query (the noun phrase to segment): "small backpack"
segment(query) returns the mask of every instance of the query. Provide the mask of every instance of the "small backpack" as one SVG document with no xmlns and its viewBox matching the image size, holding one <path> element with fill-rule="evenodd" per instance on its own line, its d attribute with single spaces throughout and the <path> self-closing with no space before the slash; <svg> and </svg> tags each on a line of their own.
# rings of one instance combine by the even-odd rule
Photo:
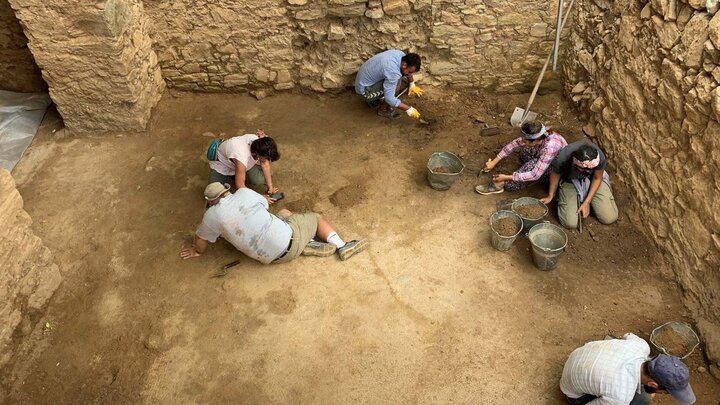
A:
<svg viewBox="0 0 720 405">
<path fill-rule="evenodd" d="M 222 139 L 215 139 L 210 145 L 207 152 L 207 159 L 210 161 L 216 161 L 217 159 L 217 150 L 219 146 L 223 141 Z"/>
</svg>

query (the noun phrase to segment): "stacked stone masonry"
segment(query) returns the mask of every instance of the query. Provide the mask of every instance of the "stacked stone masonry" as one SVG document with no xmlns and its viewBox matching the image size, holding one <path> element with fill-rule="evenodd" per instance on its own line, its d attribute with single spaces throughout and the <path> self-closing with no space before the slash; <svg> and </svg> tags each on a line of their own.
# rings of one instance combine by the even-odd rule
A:
<svg viewBox="0 0 720 405">
<path fill-rule="evenodd" d="M 323 92 L 351 85 L 356 71 L 365 59 L 385 49 L 404 49 L 416 52 L 424 57 L 426 81 L 438 85 L 475 86 L 498 91 L 514 91 L 531 88 L 538 70 L 552 45 L 556 2 L 517 2 L 506 0 L 449 0 L 445 1 L 417 0 L 267 0 L 245 1 L 221 0 L 161 0 L 144 3 L 151 22 L 150 32 L 167 83 L 174 88 L 201 91 L 234 91 L 242 89 L 272 91 L 299 87 Z"/>
<path fill-rule="evenodd" d="M 33 92 L 44 91 L 47 87 L 27 45 L 27 40 L 21 26 L 7 0 L 0 0 L 0 90 L 5 90 L 21 92 Z"/>
<path fill-rule="evenodd" d="M 590 123 L 585 129 L 588 135 L 595 138 L 607 152 L 614 167 L 612 175 L 633 189 L 635 207 L 632 213 L 651 234 L 675 266 L 675 273 L 685 292 L 689 306 L 694 312 L 715 375 L 720 378 L 720 223 L 718 204 L 720 194 L 720 17 L 718 0 L 624 0 L 611 2 L 603 0 L 580 0 L 564 70 L 567 92 L 587 113 Z"/>
<path fill-rule="evenodd" d="M 108 0 L 95 3 L 91 6 L 81 0 L 9 0 L 23 26 L 28 39 L 28 45 L 49 86 L 50 94 L 69 128 L 78 131 L 96 131 L 143 130 L 150 116 L 151 109 L 159 100 L 164 88 L 164 81 L 146 28 L 147 18 L 139 0 Z"/>
<path fill-rule="evenodd" d="M 3 248 L 0 252 L 0 370 L 11 359 L 17 346 L 14 342 L 28 335 L 40 322 L 40 327 L 44 327 L 42 320 L 44 309 L 61 282 L 61 276 L 57 266 L 53 263 L 50 251 L 45 247 L 40 239 L 34 235 L 30 227 L 31 219 L 23 209 L 23 201 L 9 172 L 0 167 L 0 240 L 0 244 Z"/>
</svg>

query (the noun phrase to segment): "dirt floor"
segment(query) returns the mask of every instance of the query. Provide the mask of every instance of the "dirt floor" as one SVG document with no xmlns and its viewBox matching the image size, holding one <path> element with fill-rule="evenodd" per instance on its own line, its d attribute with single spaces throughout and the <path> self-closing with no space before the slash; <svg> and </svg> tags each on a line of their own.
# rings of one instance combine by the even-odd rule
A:
<svg viewBox="0 0 720 405">
<path fill-rule="evenodd" d="M 653 327 L 670 320 L 689 320 L 670 270 L 651 242 L 635 229 L 627 214 L 627 193 L 616 185 L 621 215 L 618 223 L 607 227 L 588 219 L 585 232 L 570 231 L 567 250 L 555 271 L 541 272 L 533 266 L 527 238 L 521 236 L 509 252 L 497 252 L 490 245 L 489 218 L 501 200 L 545 193 L 538 187 L 523 193 L 480 196 L 472 188 L 489 177 L 478 174 L 485 161 L 517 134 L 507 123 L 514 106 L 525 104 L 526 97 L 493 97 L 479 93 L 454 94 L 426 88 L 426 97 L 415 104 L 424 116 L 438 120 L 432 127 L 421 127 L 406 117 L 390 122 L 377 116 L 349 92 L 336 97 L 281 95 L 259 100 L 239 95 L 165 94 L 147 133 L 97 136 L 64 136 L 57 115 L 49 114 L 38 137 L 14 173 L 36 233 L 54 253 L 65 279 L 21 359 L 1 374 L 7 402 L 20 403 L 391 403 L 561 404 L 558 382 L 567 354 L 587 341 L 631 331 L 646 339 Z M 208 173 L 205 151 L 213 135 L 229 136 L 251 132 L 261 127 L 278 141 L 282 157 L 275 165 L 275 182 L 287 197 L 273 208 L 321 212 L 348 239 L 367 238 L 371 248 L 346 262 L 331 258 L 301 258 L 286 264 L 265 266 L 251 260 L 220 240 L 201 258 L 184 261 L 178 257 L 204 213 L 202 193 Z M 427 186 L 426 165 L 430 154 L 443 149 L 461 155 L 468 167 L 449 191 L 436 191 Z M 558 96 L 541 96 L 534 107 L 545 121 L 572 140 L 579 138 L 581 124 Z M 720 396 L 719 384 L 706 371 L 700 349 L 688 359 L 699 404 L 715 404 Z M 502 134 L 481 138 L 479 120 L 501 124 Z M 240 258 L 242 262 L 223 278 L 210 278 L 222 265 Z M 511 157 L 500 166 L 509 173 L 517 164 Z"/>
</svg>

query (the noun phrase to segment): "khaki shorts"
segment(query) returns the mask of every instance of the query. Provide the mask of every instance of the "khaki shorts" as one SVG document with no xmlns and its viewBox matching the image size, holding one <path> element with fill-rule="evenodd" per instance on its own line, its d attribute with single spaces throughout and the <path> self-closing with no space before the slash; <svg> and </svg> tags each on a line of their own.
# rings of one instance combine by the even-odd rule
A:
<svg viewBox="0 0 720 405">
<path fill-rule="evenodd" d="M 302 252 L 305 247 L 316 235 L 319 216 L 319 214 L 313 213 L 306 213 L 302 214 L 294 214 L 284 220 L 292 229 L 293 237 L 288 253 L 280 259 L 278 259 L 273 263 L 281 263 L 289 261 L 301 255 Z"/>
</svg>

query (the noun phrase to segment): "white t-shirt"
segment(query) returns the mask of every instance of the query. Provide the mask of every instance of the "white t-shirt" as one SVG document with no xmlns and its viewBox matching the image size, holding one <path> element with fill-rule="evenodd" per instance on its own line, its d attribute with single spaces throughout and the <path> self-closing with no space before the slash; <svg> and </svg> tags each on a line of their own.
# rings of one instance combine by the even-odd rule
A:
<svg viewBox="0 0 720 405">
<path fill-rule="evenodd" d="M 213 243 L 221 236 L 246 255 L 265 264 L 272 262 L 286 250 L 292 237 L 292 231 L 289 225 L 268 211 L 268 201 L 262 196 L 249 188 L 241 188 L 231 195 L 220 199 L 218 203 L 207 210 L 203 218 L 202 223 L 196 233 L 198 237 Z"/>
<path fill-rule="evenodd" d="M 236 165 L 229 159 L 235 159 L 245 166 L 246 170 L 250 170 L 257 162 L 252 158 L 249 145 L 260 137 L 254 134 L 247 134 L 234 137 L 221 143 L 217 150 L 217 161 L 210 161 L 210 168 L 221 174 L 229 176 L 234 176 L 236 172 Z"/>
<path fill-rule="evenodd" d="M 572 352 L 564 367 L 560 385 L 561 391 L 566 395 L 572 398 L 578 398 L 586 394 L 594 395 L 599 398 L 589 403 L 595 405 L 626 405 L 630 403 L 636 393 L 640 391 L 640 371 L 642 363 L 649 359 L 650 349 L 646 341 L 631 333 L 626 333 L 622 339 L 614 339 L 590 342 Z"/>
</svg>

